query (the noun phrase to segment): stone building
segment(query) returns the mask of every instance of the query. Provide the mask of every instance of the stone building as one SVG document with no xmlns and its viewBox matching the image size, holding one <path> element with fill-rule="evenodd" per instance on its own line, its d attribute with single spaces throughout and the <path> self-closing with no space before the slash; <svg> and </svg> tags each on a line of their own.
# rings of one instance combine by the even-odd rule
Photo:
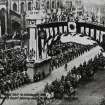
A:
<svg viewBox="0 0 105 105">
<path fill-rule="evenodd" d="M 4 12 L 2 16 L 2 19 L 4 19 L 2 23 L 4 24 L 3 27 L 2 31 L 3 30 L 4 30 L 3 34 L 6 33 L 10 32 L 19 28 L 20 27 L 23 28 L 25 28 L 26 22 L 25 24 L 26 18 L 27 15 L 32 13 L 33 9 L 34 10 L 39 12 L 39 10 L 44 9 L 46 8 L 46 4 L 45 1 L 47 0 L 0 0 L 0 10 L 4 9 L 2 10 L 5 10 L 2 12 Z M 12 28 L 10 29 L 7 28 Z M 19 27 L 17 27 L 18 25 Z M 5 30 L 4 28 L 5 26 Z"/>
<path fill-rule="evenodd" d="M 63 7 L 63 1 L 61 0 L 46 0 L 46 8 L 47 12 L 50 11 L 50 12 L 55 10 L 59 10 L 58 9 Z"/>
<path fill-rule="evenodd" d="M 100 23 L 104 24 L 105 26 L 105 4 L 104 4 L 100 6 Z"/>
<path fill-rule="evenodd" d="M 78 16 L 79 16 L 83 15 L 84 9 L 83 4 L 81 0 L 76 0 L 75 2 L 76 12 Z"/>
<path fill-rule="evenodd" d="M 79 16 L 83 14 L 84 9 L 83 4 L 81 0 L 64 0 L 64 4 L 63 2 L 65 8 L 68 9 L 70 9 L 72 13 L 73 11 L 77 17 L 77 14 Z"/>
</svg>

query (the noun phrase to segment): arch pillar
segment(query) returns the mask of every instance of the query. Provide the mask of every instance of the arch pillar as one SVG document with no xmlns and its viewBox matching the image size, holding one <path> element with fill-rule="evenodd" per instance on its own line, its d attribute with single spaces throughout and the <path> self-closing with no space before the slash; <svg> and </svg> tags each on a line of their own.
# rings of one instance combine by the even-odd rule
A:
<svg viewBox="0 0 105 105">
<path fill-rule="evenodd" d="M 29 41 L 29 52 L 32 52 L 32 50 L 34 54 L 34 58 L 32 59 L 37 60 L 38 58 L 38 47 L 37 49 L 38 45 L 38 40 L 37 35 L 37 31 L 36 27 L 29 27 L 30 38 Z"/>
</svg>

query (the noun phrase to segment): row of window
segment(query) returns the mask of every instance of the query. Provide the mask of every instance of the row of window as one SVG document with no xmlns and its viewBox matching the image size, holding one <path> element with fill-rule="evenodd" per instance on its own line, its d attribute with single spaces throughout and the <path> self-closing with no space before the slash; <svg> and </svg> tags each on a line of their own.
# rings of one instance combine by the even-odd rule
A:
<svg viewBox="0 0 105 105">
<path fill-rule="evenodd" d="M 22 14 L 24 12 L 25 4 L 23 1 L 20 5 L 21 11 Z M 32 3 L 30 2 L 28 2 L 28 10 L 30 11 L 32 8 Z M 16 3 L 14 3 L 13 6 L 13 10 L 16 11 L 17 11 L 18 7 Z M 48 0 L 47 3 L 47 9 L 50 9 L 50 2 Z M 52 1 L 52 6 L 51 7 L 54 8 L 55 8 L 55 3 L 56 2 Z M 60 2 L 58 0 L 57 4 L 57 8 L 60 8 Z M 39 8 L 38 2 L 36 2 L 36 8 Z"/>
<path fill-rule="evenodd" d="M 50 9 L 50 2 L 48 0 L 47 3 L 47 9 Z M 52 1 L 52 6 L 51 7 L 54 8 L 55 8 L 55 3 L 56 2 Z M 57 8 L 60 8 L 60 2 L 58 0 L 57 4 Z"/>
<path fill-rule="evenodd" d="M 21 11 L 22 14 L 25 10 L 24 11 L 25 7 L 25 3 L 23 1 L 20 5 Z M 13 4 L 13 9 L 14 11 L 18 11 L 18 7 L 16 3 Z M 28 10 L 31 10 L 32 4 L 31 2 L 28 2 Z"/>
</svg>

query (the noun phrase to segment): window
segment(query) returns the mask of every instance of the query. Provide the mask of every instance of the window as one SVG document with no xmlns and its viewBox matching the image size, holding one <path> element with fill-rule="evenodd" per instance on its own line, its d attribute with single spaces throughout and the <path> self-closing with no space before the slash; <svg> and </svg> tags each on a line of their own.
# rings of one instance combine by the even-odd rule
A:
<svg viewBox="0 0 105 105">
<path fill-rule="evenodd" d="M 39 3 L 40 2 L 36 1 L 36 9 L 40 10 L 38 9 L 40 9 Z"/>
<path fill-rule="evenodd" d="M 15 2 L 13 5 L 13 10 L 16 11 L 17 11 L 17 4 Z"/>
<path fill-rule="evenodd" d="M 49 9 L 49 0 L 47 3 L 47 9 Z"/>
<path fill-rule="evenodd" d="M 72 2 L 70 0 L 70 7 L 72 7 Z"/>
<path fill-rule="evenodd" d="M 31 10 L 31 2 L 28 2 L 28 10 Z"/>
<path fill-rule="evenodd" d="M 57 8 L 59 8 L 59 0 L 57 3 Z"/>
<path fill-rule="evenodd" d="M 57 8 L 60 8 L 60 4 L 58 0 L 57 4 Z"/>
<path fill-rule="evenodd" d="M 52 3 L 52 8 L 54 8 L 54 0 Z"/>
<path fill-rule="evenodd" d="M 25 12 L 24 11 L 24 3 L 22 1 L 21 6 L 21 13 Z"/>
</svg>

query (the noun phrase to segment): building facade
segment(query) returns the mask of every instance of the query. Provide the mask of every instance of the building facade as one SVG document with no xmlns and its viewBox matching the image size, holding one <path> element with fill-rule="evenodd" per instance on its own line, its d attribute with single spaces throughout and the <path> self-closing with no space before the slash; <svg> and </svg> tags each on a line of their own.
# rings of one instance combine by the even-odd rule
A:
<svg viewBox="0 0 105 105">
<path fill-rule="evenodd" d="M 17 13 L 21 14 L 27 11 L 30 11 L 32 8 L 33 0 L 8 0 L 8 3 L 9 9 L 15 11 Z"/>
<path fill-rule="evenodd" d="M 83 4 L 81 0 L 76 0 L 75 3 L 76 12 L 78 16 L 79 16 L 83 15 L 84 9 Z"/>
<path fill-rule="evenodd" d="M 5 33 L 11 32 L 10 31 L 12 32 L 12 31 L 17 29 L 17 25 L 18 26 L 22 28 L 25 28 L 26 22 L 25 24 L 26 19 L 26 16 L 31 14 L 32 13 L 33 15 L 33 10 L 37 10 L 38 11 L 42 9 L 45 9 L 45 1 L 47 0 L 0 0 L 0 10 L 4 9 L 2 10 L 5 10 L 2 12 L 4 12 L 2 16 L 1 16 L 2 18 L 4 23 L 3 24 L 3 30 L 4 30 L 6 31 L 2 33 L 4 34 Z M 8 27 L 9 28 L 12 28 L 10 29 L 9 30 L 8 32 Z M 4 28 L 5 26 L 5 30 Z"/>
<path fill-rule="evenodd" d="M 101 7 L 100 5 L 100 23 L 101 23 L 105 25 L 105 5 L 104 3 Z"/>
<path fill-rule="evenodd" d="M 62 4 L 62 0 L 46 0 L 46 9 L 56 9 L 60 8 Z"/>
<path fill-rule="evenodd" d="M 64 0 L 64 4 L 63 2 L 65 9 L 69 9 L 70 11 L 75 13 L 76 16 L 78 16 L 82 15 L 84 10 L 82 1 L 80 0 Z"/>
</svg>

